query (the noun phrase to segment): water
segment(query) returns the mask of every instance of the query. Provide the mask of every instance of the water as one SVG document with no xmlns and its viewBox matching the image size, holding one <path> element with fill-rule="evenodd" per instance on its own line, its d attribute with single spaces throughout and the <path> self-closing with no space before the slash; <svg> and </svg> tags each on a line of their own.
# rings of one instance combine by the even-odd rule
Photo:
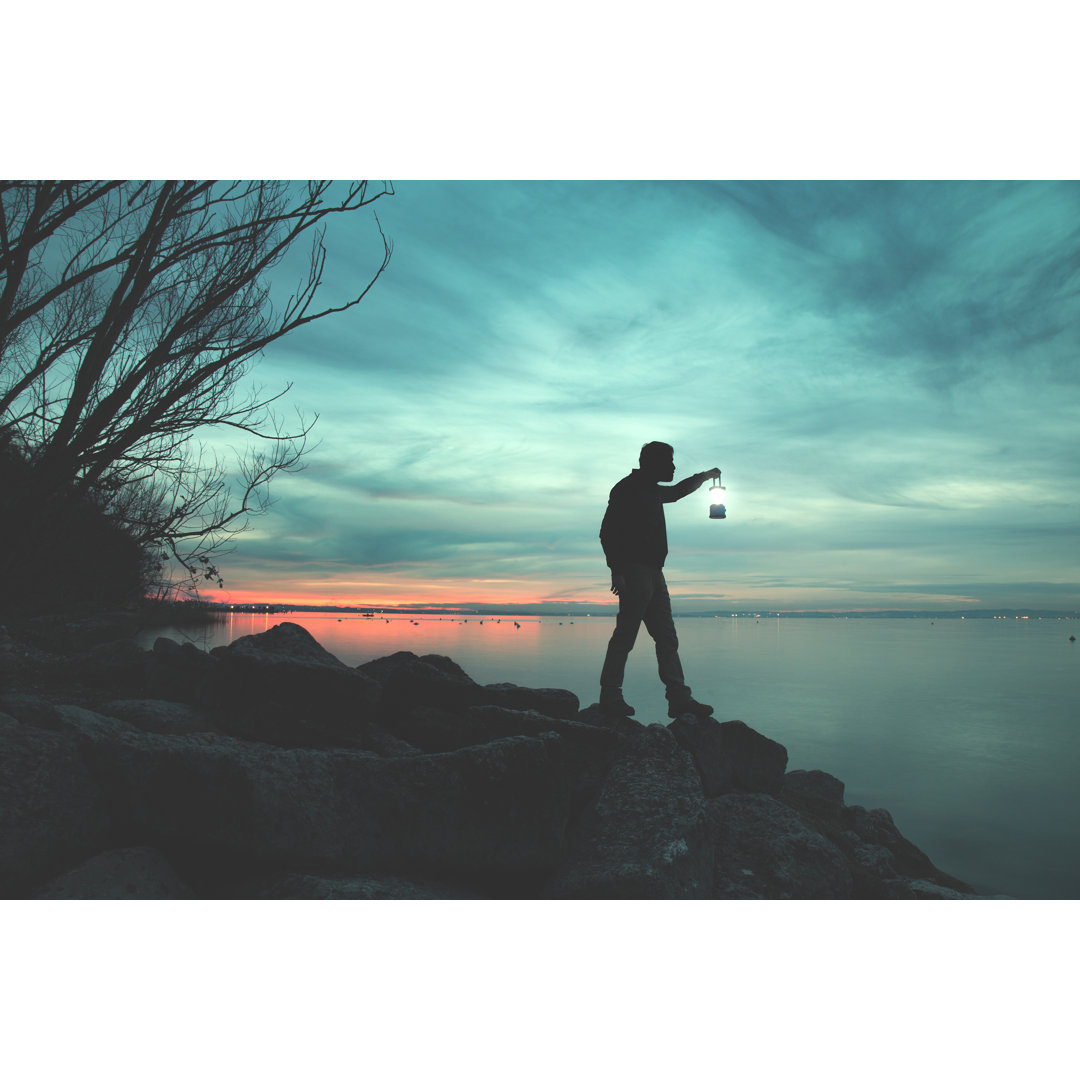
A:
<svg viewBox="0 0 1080 1080">
<path fill-rule="evenodd" d="M 739 719 L 788 747 L 790 768 L 821 769 L 844 780 L 846 803 L 889 809 L 902 833 L 929 855 L 936 865 L 986 893 L 1029 899 L 1080 899 L 1080 786 L 1076 781 L 1080 759 L 1080 643 L 1069 643 L 1077 622 L 1053 620 L 791 619 L 676 619 L 684 668 L 696 697 L 715 706 L 718 720 Z M 480 683 L 503 682 L 570 689 L 586 705 L 597 700 L 599 671 L 613 618 L 483 618 L 289 615 L 235 615 L 206 629 L 149 631 L 141 642 L 148 647 L 160 633 L 208 649 L 287 620 L 303 625 L 332 653 L 351 666 L 400 650 L 448 655 Z M 643 722 L 668 722 L 649 637 L 643 630 L 628 665 L 624 693 Z"/>
</svg>

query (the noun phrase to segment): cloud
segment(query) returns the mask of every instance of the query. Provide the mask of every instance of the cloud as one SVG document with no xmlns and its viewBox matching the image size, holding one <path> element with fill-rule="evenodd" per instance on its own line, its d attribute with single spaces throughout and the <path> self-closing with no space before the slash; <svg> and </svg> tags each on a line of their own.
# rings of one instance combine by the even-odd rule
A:
<svg viewBox="0 0 1080 1080">
<path fill-rule="evenodd" d="M 716 574 L 718 594 L 750 587 L 762 573 L 786 575 L 790 588 L 836 589 L 837 596 L 954 577 L 948 568 L 961 566 L 972 580 L 1062 580 L 1068 531 L 1077 525 L 1071 488 L 1079 462 L 1076 440 L 1080 184 L 606 184 L 423 183 L 397 185 L 398 195 L 379 204 L 380 219 L 396 246 L 391 268 L 358 308 L 271 347 L 257 374 L 270 386 L 291 378 L 293 403 L 321 416 L 307 472 L 277 483 L 278 504 L 240 543 L 233 563 L 279 558 L 314 570 L 321 562 L 358 580 L 393 574 L 422 594 L 425 581 L 455 582 L 463 594 L 491 580 L 516 581 L 527 595 L 601 590 L 606 573 L 596 536 L 609 487 L 635 464 L 639 445 L 654 438 L 675 444 L 680 474 L 720 465 L 729 489 L 729 520 L 718 528 L 691 499 L 668 510 L 673 581 Z M 342 237 L 328 236 L 328 272 L 343 293 L 368 270 L 372 222 L 360 222 Z M 1019 578 L 1008 569 L 1019 545 L 1029 557 Z"/>
</svg>

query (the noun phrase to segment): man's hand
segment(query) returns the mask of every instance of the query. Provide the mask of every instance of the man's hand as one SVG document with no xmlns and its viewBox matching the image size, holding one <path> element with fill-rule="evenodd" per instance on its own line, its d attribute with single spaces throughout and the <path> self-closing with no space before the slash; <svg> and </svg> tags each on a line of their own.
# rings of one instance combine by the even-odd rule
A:
<svg viewBox="0 0 1080 1080">
<path fill-rule="evenodd" d="M 617 596 L 619 595 L 621 590 L 625 588 L 626 584 L 626 580 L 623 575 L 613 572 L 610 591 Z"/>
<path fill-rule="evenodd" d="M 708 479 L 717 479 L 717 480 L 721 478 L 721 470 L 718 468 L 713 468 L 705 474 Z"/>
</svg>

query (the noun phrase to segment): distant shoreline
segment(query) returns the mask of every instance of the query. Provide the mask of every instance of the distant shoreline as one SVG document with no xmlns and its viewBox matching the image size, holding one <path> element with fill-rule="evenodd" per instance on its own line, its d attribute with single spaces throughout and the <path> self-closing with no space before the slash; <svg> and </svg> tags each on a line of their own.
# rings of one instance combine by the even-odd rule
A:
<svg viewBox="0 0 1080 1080">
<path fill-rule="evenodd" d="M 207 604 L 205 609 L 216 614 L 261 614 L 312 613 L 405 616 L 433 615 L 463 617 L 499 617 L 530 616 L 614 618 L 618 610 L 612 605 L 597 606 L 489 605 L 436 607 L 407 605 L 381 608 L 368 606 L 297 605 L 269 603 L 265 604 Z M 674 615 L 681 618 L 749 618 L 894 619 L 957 619 L 1080 620 L 1080 612 L 1031 609 L 1002 609 L 971 611 L 897 610 L 804 611 L 798 610 L 713 610 L 701 612 L 680 612 L 676 607 Z"/>
</svg>

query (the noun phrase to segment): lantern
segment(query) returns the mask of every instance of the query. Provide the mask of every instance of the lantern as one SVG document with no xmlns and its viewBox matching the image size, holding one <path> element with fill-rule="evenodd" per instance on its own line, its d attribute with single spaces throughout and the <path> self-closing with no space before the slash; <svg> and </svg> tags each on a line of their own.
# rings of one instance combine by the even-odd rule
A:
<svg viewBox="0 0 1080 1080">
<path fill-rule="evenodd" d="M 726 518 L 726 508 L 723 502 L 726 495 L 726 490 L 720 483 L 720 476 L 718 475 L 709 490 L 710 500 L 709 517 L 713 519 L 722 519 Z"/>
</svg>

